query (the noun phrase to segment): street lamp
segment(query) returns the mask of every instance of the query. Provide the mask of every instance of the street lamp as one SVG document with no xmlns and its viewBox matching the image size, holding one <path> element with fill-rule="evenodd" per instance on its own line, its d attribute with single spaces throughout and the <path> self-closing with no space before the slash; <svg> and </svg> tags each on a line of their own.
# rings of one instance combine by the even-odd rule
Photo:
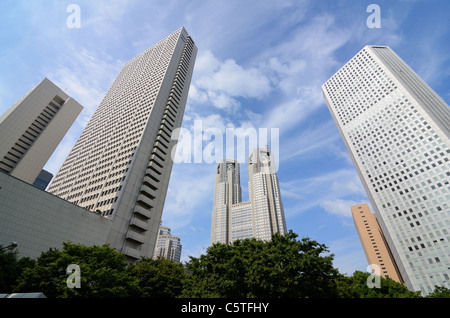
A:
<svg viewBox="0 0 450 318">
<path fill-rule="evenodd" d="M 4 247 L 0 247 L 0 251 L 1 250 L 5 249 L 12 250 L 16 247 L 17 247 L 17 243 L 15 242 L 11 242 L 10 245 Z"/>
</svg>

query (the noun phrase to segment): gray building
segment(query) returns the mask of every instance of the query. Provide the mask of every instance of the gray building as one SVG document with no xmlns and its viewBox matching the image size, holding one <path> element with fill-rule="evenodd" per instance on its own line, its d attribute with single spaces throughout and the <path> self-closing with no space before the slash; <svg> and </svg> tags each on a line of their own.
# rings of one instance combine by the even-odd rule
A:
<svg viewBox="0 0 450 318">
<path fill-rule="evenodd" d="M 49 184 L 52 178 L 53 178 L 53 174 L 43 169 L 36 178 L 34 182 L 33 181 L 33 186 L 34 186 L 42 190 L 45 190 Z"/>
<path fill-rule="evenodd" d="M 83 108 L 82 106 L 49 80 L 46 78 L 13 104 L 0 118 L 0 171 L 7 173 L 29 183 L 33 183 L 52 154 Z"/>
<path fill-rule="evenodd" d="M 437 286 L 450 287 L 450 151 L 450 108 L 391 48 L 384 46 L 366 46 L 328 80 L 322 87 L 326 102 L 350 155 L 371 203 L 394 258 L 409 289 L 429 293 Z"/>
<path fill-rule="evenodd" d="M 107 241 L 111 246 L 122 252 L 131 260 L 136 260 L 142 257 L 152 257 L 154 250 L 173 162 L 171 155 L 172 150 L 176 145 L 176 136 L 172 136 L 172 132 L 181 126 L 197 51 L 195 44 L 184 28 L 180 28 L 125 64 L 90 120 L 49 187 L 48 191 L 64 199 L 92 211 L 97 211 L 114 222 Z"/>
<path fill-rule="evenodd" d="M 6 173 L 0 172 L 0 244 L 4 246 L 16 241 L 18 254 L 26 257 L 37 258 L 45 251 L 51 248 L 62 249 L 62 243 L 68 241 L 89 246 L 105 244 L 113 222 L 97 213 L 89 211 L 33 186 Z"/>
<path fill-rule="evenodd" d="M 274 233 L 286 234 L 287 230 L 280 190 L 273 156 L 270 149 L 256 148 L 251 153 L 249 157 L 249 202 L 242 202 L 242 193 L 240 183 L 240 170 L 239 163 L 235 160 L 225 159 L 218 165 L 215 180 L 214 207 L 213 207 L 211 233 L 211 244 L 218 243 L 224 243 L 229 244 L 238 239 L 255 238 L 269 241 Z"/>
</svg>

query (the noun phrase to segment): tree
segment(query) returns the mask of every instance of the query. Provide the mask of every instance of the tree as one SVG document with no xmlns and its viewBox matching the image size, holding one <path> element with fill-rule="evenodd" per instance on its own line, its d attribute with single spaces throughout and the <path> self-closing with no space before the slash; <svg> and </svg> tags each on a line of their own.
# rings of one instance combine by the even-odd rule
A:
<svg viewBox="0 0 450 318">
<path fill-rule="evenodd" d="M 339 291 L 339 297 L 346 298 L 420 298 L 420 292 L 413 292 L 408 290 L 406 286 L 391 279 L 390 278 L 378 277 L 380 281 L 379 287 L 368 288 L 367 280 L 371 274 L 359 271 L 355 271 L 351 277 L 347 277 L 341 274 L 337 279 L 337 283 Z"/>
<path fill-rule="evenodd" d="M 202 255 L 198 258 L 192 257 L 186 265 L 189 274 L 186 277 L 183 297 L 230 297 L 235 298 L 258 297 L 270 298 L 293 297 L 337 297 L 337 289 L 335 281 L 338 271 L 332 267 L 333 255 L 321 256 L 329 251 L 325 246 L 307 238 L 297 240 L 298 235 L 291 231 L 285 235 L 275 234 L 269 242 L 253 239 L 238 240 L 231 245 L 217 243 L 207 249 L 206 255 Z"/>
<path fill-rule="evenodd" d="M 166 298 L 171 298 L 180 296 L 183 289 L 183 280 L 186 274 L 182 264 L 163 258 L 153 259 L 145 258 L 134 264 L 130 264 L 127 270 L 131 276 L 137 278 L 138 284 L 134 297 L 139 297 Z"/>
<path fill-rule="evenodd" d="M 0 250 L 0 293 L 12 293 L 13 290 L 17 283 L 18 278 L 21 274 L 23 270 L 34 265 L 34 261 L 29 257 L 25 257 L 19 258 L 17 250 L 12 251 L 4 250 Z"/>
<path fill-rule="evenodd" d="M 124 255 L 107 246 L 109 245 L 87 247 L 80 244 L 63 243 L 63 250 L 52 249 L 42 253 L 40 257 L 36 260 L 35 266 L 25 269 L 18 281 L 16 292 L 33 292 L 40 291 L 50 298 L 63 297 L 126 297 L 130 295 L 137 286 L 137 281 L 127 273 L 126 268 L 127 264 Z M 75 264 L 79 266 L 80 270 L 80 288 L 69 288 L 67 282 L 69 275 L 66 271 L 70 264 Z"/>
<path fill-rule="evenodd" d="M 427 295 L 426 298 L 450 298 L 450 289 L 447 288 L 442 286 L 436 286 L 434 292 L 430 294 Z"/>
</svg>

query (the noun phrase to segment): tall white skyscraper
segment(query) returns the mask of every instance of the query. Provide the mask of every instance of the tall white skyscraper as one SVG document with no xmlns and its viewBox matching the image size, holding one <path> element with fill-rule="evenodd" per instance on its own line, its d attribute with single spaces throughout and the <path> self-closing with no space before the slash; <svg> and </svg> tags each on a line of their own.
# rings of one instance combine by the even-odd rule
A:
<svg viewBox="0 0 450 318">
<path fill-rule="evenodd" d="M 253 238 L 269 241 L 274 233 L 286 234 L 287 230 L 275 164 L 272 153 L 269 149 L 255 148 L 249 156 L 249 202 L 242 202 L 242 193 L 240 183 L 240 169 L 239 164 L 236 160 L 225 159 L 218 164 L 215 181 L 215 188 L 211 235 L 211 244 L 218 243 L 224 243 L 228 244 L 238 239 Z"/>
<path fill-rule="evenodd" d="M 192 39 L 184 28 L 180 28 L 150 48 L 126 63 L 95 112 L 49 187 L 49 191 L 60 197 L 93 211 L 97 211 L 103 215 L 113 220 L 113 226 L 107 241 L 113 247 L 122 252 L 132 260 L 144 257 L 152 257 L 158 232 L 173 162 L 171 155 L 172 148 L 176 146 L 176 137 L 171 134 L 181 125 L 195 61 L 197 49 Z"/>
<path fill-rule="evenodd" d="M 13 104 L 0 118 L 0 171 L 7 173 L 30 184 L 34 182 L 52 154 L 83 108 L 80 104 L 45 77 L 41 82 Z"/>
<path fill-rule="evenodd" d="M 393 50 L 385 46 L 366 46 L 325 83 L 322 88 L 329 109 L 353 161 L 402 276 L 409 289 L 429 293 L 437 286 L 450 287 L 450 140 L 450 108 Z"/>
</svg>

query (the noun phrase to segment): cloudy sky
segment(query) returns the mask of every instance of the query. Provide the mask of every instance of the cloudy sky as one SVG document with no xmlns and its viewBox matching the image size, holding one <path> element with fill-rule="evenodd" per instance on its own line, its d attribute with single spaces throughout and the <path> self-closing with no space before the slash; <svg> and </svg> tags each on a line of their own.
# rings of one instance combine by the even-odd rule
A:
<svg viewBox="0 0 450 318">
<path fill-rule="evenodd" d="M 287 224 L 299 237 L 307 236 L 327 245 L 335 256 L 335 268 L 350 275 L 356 270 L 366 270 L 367 262 L 352 221 L 350 205 L 369 202 L 322 96 L 321 85 L 366 45 L 388 45 L 416 71 L 446 102 L 450 103 L 450 23 L 448 17 L 450 1 L 317 0 L 151 0 L 78 1 L 74 0 L 1 0 L 0 5 L 0 114 L 46 76 L 83 105 L 84 109 L 48 163 L 45 168 L 55 174 L 125 62 L 137 55 L 183 25 L 199 48 L 183 123 L 184 128 L 192 130 L 195 121 L 201 121 L 204 130 L 212 128 L 225 132 L 226 128 L 278 129 L 279 135 L 279 177 Z M 170 227 L 173 234 L 181 237 L 183 246 L 182 259 L 187 261 L 189 255 L 198 256 L 209 246 L 216 163 L 199 163 L 182 162 L 174 165 L 163 217 L 163 224 Z M 373 12 L 366 12 L 371 3 L 379 5 L 381 20 L 380 28 L 369 28 L 367 22 Z M 241 179 L 244 200 L 248 199 L 248 172 L 246 162 L 241 164 Z M 67 10 L 72 3 L 80 7 L 80 28 L 70 28 L 74 11 Z M 209 144 L 204 140 L 203 149 Z"/>
</svg>

